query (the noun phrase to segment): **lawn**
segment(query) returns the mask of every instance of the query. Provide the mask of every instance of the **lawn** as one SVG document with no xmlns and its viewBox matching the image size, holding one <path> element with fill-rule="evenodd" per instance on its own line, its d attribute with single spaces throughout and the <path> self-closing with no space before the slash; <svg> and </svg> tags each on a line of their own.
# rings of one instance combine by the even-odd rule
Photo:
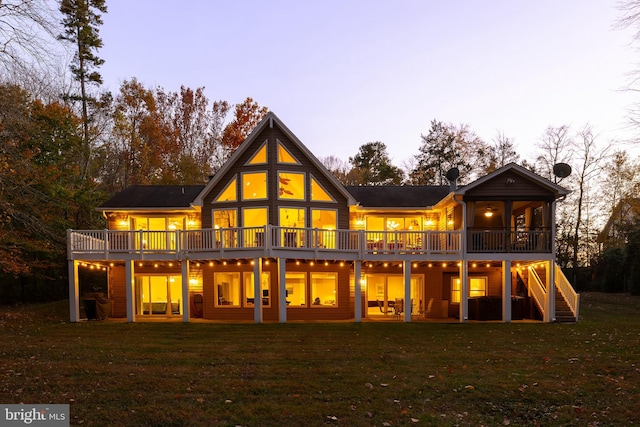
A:
<svg viewBox="0 0 640 427">
<path fill-rule="evenodd" d="M 551 425 L 610 426 L 630 425 L 640 421 L 640 297 L 592 293 L 582 294 L 581 319 L 577 324 L 491 323 L 446 324 L 438 323 L 320 323 L 266 324 L 81 322 L 69 324 L 66 302 L 3 309 L 0 314 L 0 403 L 70 403 L 72 425 L 109 426 L 304 426 L 325 425 L 362 426 L 428 425 L 442 426 Z"/>
</svg>

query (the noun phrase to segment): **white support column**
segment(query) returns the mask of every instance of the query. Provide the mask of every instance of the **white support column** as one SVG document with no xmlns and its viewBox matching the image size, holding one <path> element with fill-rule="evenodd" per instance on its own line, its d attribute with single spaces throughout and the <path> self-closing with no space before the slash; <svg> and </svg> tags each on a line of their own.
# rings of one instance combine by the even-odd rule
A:
<svg viewBox="0 0 640 427">
<path fill-rule="evenodd" d="M 286 292 L 286 259 L 278 258 L 277 264 L 278 268 L 279 297 L 279 319 L 280 323 L 286 323 L 287 319 L 287 305 L 286 301 L 287 297 Z"/>
<path fill-rule="evenodd" d="M 547 276 L 548 282 L 547 289 L 549 296 L 549 322 L 556 322 L 556 315 L 555 311 L 556 305 L 556 298 L 555 275 L 555 263 L 553 259 L 550 259 L 547 264 Z"/>
<path fill-rule="evenodd" d="M 70 322 L 78 322 L 80 319 L 79 292 L 78 264 L 78 262 L 74 260 L 69 260 L 68 263 L 69 285 L 69 302 Z"/>
<path fill-rule="evenodd" d="M 254 284 L 254 319 L 255 323 L 263 323 L 263 317 L 262 294 L 261 284 L 262 266 L 262 258 L 254 258 Z"/>
<path fill-rule="evenodd" d="M 468 272 L 468 264 L 466 260 L 462 260 L 460 264 L 461 295 L 459 318 L 460 316 L 460 322 L 463 323 L 468 321 L 468 297 L 469 293 Z"/>
<path fill-rule="evenodd" d="M 355 322 L 359 324 L 362 320 L 362 295 L 361 272 L 361 261 L 357 259 L 354 263 L 354 288 L 355 286 L 354 295 Z"/>
<path fill-rule="evenodd" d="M 130 260 L 125 262 L 125 280 L 126 296 L 126 300 L 127 322 L 135 322 L 135 297 L 134 288 L 135 284 L 134 275 L 134 261 Z"/>
<path fill-rule="evenodd" d="M 503 281 L 502 279 L 503 291 L 502 311 L 503 315 L 503 322 L 507 323 L 511 322 L 512 318 L 512 306 L 511 302 L 512 290 L 512 281 L 511 264 L 511 260 L 506 260 L 502 262 Z"/>
<path fill-rule="evenodd" d="M 190 284 L 189 280 L 190 274 L 190 268 L 189 261 L 186 259 L 181 260 L 182 280 L 182 322 L 190 322 L 190 301 L 189 288 Z"/>
<path fill-rule="evenodd" d="M 411 261 L 407 260 L 403 260 L 404 284 L 404 322 L 411 322 L 412 307 L 411 294 Z"/>
</svg>

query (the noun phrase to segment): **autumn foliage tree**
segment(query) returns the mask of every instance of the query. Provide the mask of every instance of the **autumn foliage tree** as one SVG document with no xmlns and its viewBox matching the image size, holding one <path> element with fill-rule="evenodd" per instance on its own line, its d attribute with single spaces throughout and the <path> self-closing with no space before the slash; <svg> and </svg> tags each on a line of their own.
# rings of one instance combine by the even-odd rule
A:
<svg viewBox="0 0 640 427">
<path fill-rule="evenodd" d="M 264 117 L 268 111 L 268 107 L 261 107 L 252 98 L 248 97 L 244 102 L 235 105 L 234 114 L 234 118 L 224 129 L 222 137 L 222 144 L 232 152 L 241 144 L 255 127 Z"/>
</svg>

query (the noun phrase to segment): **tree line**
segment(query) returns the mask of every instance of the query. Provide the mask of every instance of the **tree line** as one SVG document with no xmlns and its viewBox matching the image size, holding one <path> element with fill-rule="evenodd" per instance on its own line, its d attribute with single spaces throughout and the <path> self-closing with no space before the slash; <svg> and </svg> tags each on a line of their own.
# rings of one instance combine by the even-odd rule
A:
<svg viewBox="0 0 640 427">
<path fill-rule="evenodd" d="M 64 298 L 66 294 L 66 229 L 104 229 L 104 221 L 94 209 L 121 189 L 138 184 L 203 184 L 218 170 L 268 110 L 249 97 L 239 104 L 207 98 L 204 87 L 172 90 L 148 86 L 133 77 L 121 83 L 116 93 L 101 90 L 99 28 L 107 8 L 105 0 L 61 0 L 53 11 L 46 0 L 4 0 L 0 6 L 0 136 L 0 301 L 25 301 Z M 434 119 L 420 137 L 419 151 L 395 166 L 383 141 L 364 142 L 348 161 L 330 156 L 319 160 L 345 185 L 447 185 L 446 172 L 453 167 L 459 168 L 461 186 L 514 161 L 572 191 L 557 207 L 557 259 L 577 288 L 639 292 L 640 214 L 612 216 L 623 205 L 636 200 L 640 184 L 639 161 L 624 150 L 615 150 L 612 141 L 602 141 L 589 124 L 575 130 L 564 125 L 545 128 L 536 144 L 537 153 L 532 159 L 521 159 L 514 140 L 499 132 L 487 143 L 466 124 L 457 125 Z M 47 44 L 63 46 L 71 57 L 66 73 L 60 73 L 60 60 L 48 55 Z M 562 162 L 571 164 L 574 173 L 561 181 L 553 174 L 553 165 Z M 615 229 L 615 244 L 604 236 Z"/>
</svg>

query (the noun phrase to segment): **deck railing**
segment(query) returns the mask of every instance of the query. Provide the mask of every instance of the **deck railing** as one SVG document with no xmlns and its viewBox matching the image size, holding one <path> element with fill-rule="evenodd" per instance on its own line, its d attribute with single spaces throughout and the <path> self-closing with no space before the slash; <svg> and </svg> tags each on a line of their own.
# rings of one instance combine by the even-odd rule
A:
<svg viewBox="0 0 640 427">
<path fill-rule="evenodd" d="M 234 252 L 238 257 L 244 251 L 271 251 L 276 250 L 350 253 L 354 255 L 415 254 L 461 254 L 461 231 L 371 231 L 281 227 L 268 225 L 263 227 L 242 227 L 219 229 L 151 231 L 147 230 L 68 230 L 68 240 L 69 259 L 85 254 L 101 254 L 107 258 L 123 253 L 154 254 L 207 253 L 226 253 Z"/>
<path fill-rule="evenodd" d="M 551 232 L 549 228 L 536 229 L 532 230 L 509 230 L 505 228 L 482 229 L 478 228 L 472 228 L 468 230 L 468 252 L 488 252 L 537 253 L 551 253 Z"/>
</svg>

